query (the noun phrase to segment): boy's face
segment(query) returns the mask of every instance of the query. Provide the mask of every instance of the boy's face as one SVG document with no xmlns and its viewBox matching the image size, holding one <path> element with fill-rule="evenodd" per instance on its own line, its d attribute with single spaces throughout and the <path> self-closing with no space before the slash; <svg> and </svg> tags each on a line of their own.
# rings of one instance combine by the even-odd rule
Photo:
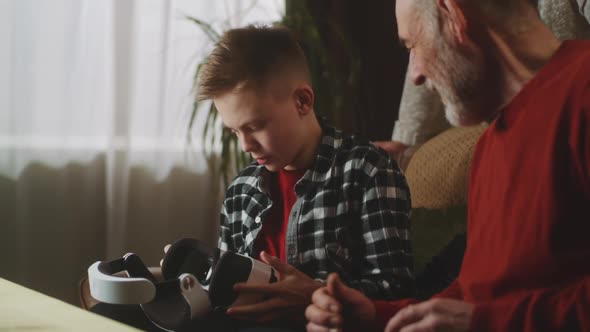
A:
<svg viewBox="0 0 590 332">
<path fill-rule="evenodd" d="M 237 136 L 244 152 L 250 153 L 259 164 L 263 165 L 270 171 L 275 172 L 294 164 L 301 153 L 305 139 L 305 122 L 299 108 L 296 94 L 292 89 L 290 93 L 272 93 L 266 89 L 243 88 L 245 89 L 236 89 L 213 99 L 213 101 L 226 127 L 232 130 Z"/>
</svg>

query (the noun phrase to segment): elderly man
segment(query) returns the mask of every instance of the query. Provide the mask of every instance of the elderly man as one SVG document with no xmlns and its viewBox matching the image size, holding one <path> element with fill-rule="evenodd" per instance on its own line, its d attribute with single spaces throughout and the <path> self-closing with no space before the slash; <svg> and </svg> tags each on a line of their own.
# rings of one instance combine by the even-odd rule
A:
<svg viewBox="0 0 590 332">
<path fill-rule="evenodd" d="M 331 275 L 326 286 L 314 292 L 313 303 L 307 309 L 308 331 L 365 330 L 370 326 L 388 331 L 556 331 L 590 331 L 590 241 L 586 238 L 590 230 L 590 85 L 590 41 L 560 41 L 540 19 L 532 0 L 398 0 L 396 4 L 399 37 L 410 51 L 409 76 L 415 85 L 425 84 L 439 92 L 451 122 L 462 126 L 487 121 L 492 122 L 477 144 L 472 164 L 468 205 L 468 243 L 460 275 L 450 287 L 430 300 L 420 303 L 411 299 L 397 302 L 372 302 L 360 293 L 343 285 L 336 275 Z"/>
<path fill-rule="evenodd" d="M 448 129 L 450 125 L 444 114 L 444 107 L 437 93 L 425 87 L 414 85 L 407 75 L 399 110 L 399 118 L 395 124 L 391 141 L 373 142 L 388 152 L 391 156 L 397 160 L 400 166 L 404 171 L 415 150 L 429 139 Z M 590 39 L 590 0 L 539 0 L 537 5 L 540 17 L 560 40 L 577 39 Z"/>
</svg>

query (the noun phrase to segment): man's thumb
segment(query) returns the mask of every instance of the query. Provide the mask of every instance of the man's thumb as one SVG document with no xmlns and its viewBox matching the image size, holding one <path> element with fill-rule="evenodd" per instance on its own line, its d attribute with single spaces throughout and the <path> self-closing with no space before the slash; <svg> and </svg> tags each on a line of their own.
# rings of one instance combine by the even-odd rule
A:
<svg viewBox="0 0 590 332">
<path fill-rule="evenodd" d="M 346 300 L 349 298 L 351 289 L 344 284 L 337 273 L 333 273 L 329 275 L 327 282 L 327 286 L 328 292 L 334 296 L 337 299 L 341 301 L 350 302 Z"/>
</svg>

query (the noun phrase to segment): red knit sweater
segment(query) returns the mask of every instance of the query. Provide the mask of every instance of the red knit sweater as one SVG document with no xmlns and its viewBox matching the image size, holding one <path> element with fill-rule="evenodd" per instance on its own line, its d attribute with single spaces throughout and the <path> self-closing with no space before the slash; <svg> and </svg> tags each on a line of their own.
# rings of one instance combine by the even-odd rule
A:
<svg viewBox="0 0 590 332">
<path fill-rule="evenodd" d="M 470 188 L 468 200 L 468 240 L 466 252 L 459 277 L 448 289 L 437 296 L 460 299 L 476 305 L 472 321 L 472 331 L 590 331 L 590 42 L 582 41 L 566 41 L 553 58 L 523 89 L 501 113 L 479 140 L 474 154 L 470 177 Z M 378 304 L 379 319 L 382 325 L 406 302 Z"/>
</svg>

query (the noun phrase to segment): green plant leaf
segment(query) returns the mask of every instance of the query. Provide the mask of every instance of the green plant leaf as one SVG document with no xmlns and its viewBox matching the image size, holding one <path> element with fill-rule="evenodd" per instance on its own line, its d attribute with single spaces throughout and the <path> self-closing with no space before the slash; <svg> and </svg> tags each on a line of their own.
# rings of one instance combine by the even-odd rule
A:
<svg viewBox="0 0 590 332">
<path fill-rule="evenodd" d="M 186 18 L 194 23 L 208 36 L 209 40 L 213 42 L 217 42 L 221 36 L 221 34 L 216 31 L 215 30 L 210 24 L 203 21 L 194 17 L 186 16 Z"/>
<path fill-rule="evenodd" d="M 190 116 L 186 135 L 187 140 L 189 147 L 192 143 L 192 133 L 197 113 L 199 105 L 199 101 L 194 101 Z"/>
<path fill-rule="evenodd" d="M 198 79 L 201 71 L 203 67 L 206 63 L 208 59 L 208 57 L 207 57 L 202 62 L 197 65 L 197 68 L 193 78 L 193 88 L 196 92 L 196 90 L 198 87 Z"/>
</svg>

